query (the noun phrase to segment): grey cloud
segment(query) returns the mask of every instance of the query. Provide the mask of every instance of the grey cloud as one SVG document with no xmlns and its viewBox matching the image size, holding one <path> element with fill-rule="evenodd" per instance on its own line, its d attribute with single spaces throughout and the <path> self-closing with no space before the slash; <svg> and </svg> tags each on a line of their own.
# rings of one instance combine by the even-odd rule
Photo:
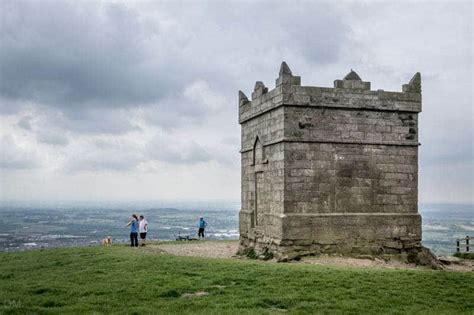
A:
<svg viewBox="0 0 474 315">
<path fill-rule="evenodd" d="M 14 115 L 19 113 L 26 106 L 25 102 L 20 101 L 16 99 L 7 98 L 2 96 L 0 91 L 0 115 Z M 6 80 L 3 78 L 2 69 L 0 65 L 0 86 L 2 80 Z"/>
<path fill-rule="evenodd" d="M 157 135 L 147 144 L 146 151 L 148 158 L 172 164 L 196 164 L 211 161 L 213 158 L 206 148 L 191 140 L 186 140 L 174 138 L 171 134 L 164 137 L 161 135 Z"/>
<path fill-rule="evenodd" d="M 473 134 L 466 129 L 461 130 L 463 131 L 449 130 L 445 130 L 442 132 L 432 133 L 427 136 L 423 136 L 421 140 L 422 145 L 420 149 L 420 164 L 427 167 L 461 163 L 470 164 L 474 161 L 474 149 Z"/>
<path fill-rule="evenodd" d="M 149 102 L 170 90 L 173 72 L 163 75 L 167 65 L 158 60 L 151 67 L 147 67 L 151 57 L 145 55 L 144 42 L 150 34 L 141 23 L 138 13 L 122 5 L 109 4 L 62 2 L 6 2 L 2 3 L 2 17 L 4 21 L 1 28 L 0 65 L 2 72 L 0 91 L 3 96 L 15 99 L 32 100 L 42 103 L 59 106 L 109 106 L 117 103 L 124 104 Z M 156 71 L 158 66 L 162 66 L 162 71 Z"/>
<path fill-rule="evenodd" d="M 176 165 L 191 165 L 209 162 L 213 160 L 212 156 L 205 147 L 191 140 L 187 141 L 182 139 L 177 139 L 171 134 L 156 135 L 144 148 L 129 140 L 123 140 L 107 138 L 100 138 L 90 141 L 83 147 L 79 153 L 73 156 L 69 156 L 65 166 L 65 169 L 71 172 L 86 171 L 130 171 L 135 169 L 142 163 L 153 161 L 158 161 Z"/>
<path fill-rule="evenodd" d="M 0 95 L 13 99 L 29 100 L 61 107 L 71 107 L 78 111 L 85 107 L 131 106 L 154 103 L 181 90 L 198 77 L 211 79 L 213 84 L 224 88 L 232 84 L 230 79 L 240 76 L 246 68 L 260 71 L 263 58 L 270 59 L 272 68 L 294 47 L 297 54 L 316 62 L 330 62 L 335 60 L 347 27 L 339 21 L 337 14 L 324 3 L 315 4 L 303 9 L 288 2 L 273 8 L 263 1 L 250 10 L 238 3 L 204 5 L 200 7 L 164 4 L 151 5 L 150 12 L 159 12 L 158 17 L 128 6 L 119 4 L 99 3 L 4 1 L 2 5 L 2 17 L 4 22 L 0 28 L 0 64 L 3 79 L 0 84 Z M 325 29 L 330 29 L 332 36 L 328 39 Z"/>
<path fill-rule="evenodd" d="M 31 128 L 40 143 L 64 146 L 71 140 L 66 136 L 122 135 L 142 128 L 133 121 L 139 113 L 147 125 L 168 130 L 181 130 L 197 124 L 205 125 L 208 115 L 214 115 L 234 106 L 236 115 L 235 92 L 249 84 L 248 78 L 274 80 L 282 58 L 303 59 L 310 63 L 327 63 L 334 62 L 349 30 L 336 11 L 327 3 L 307 4 L 303 7 L 282 1 L 279 6 L 269 6 L 270 2 L 258 2 L 248 7 L 237 2 L 226 4 L 215 2 L 183 5 L 178 3 L 141 3 L 127 4 L 100 2 L 49 1 L 43 2 L 19 1 L 1 1 L 0 6 L 0 114 L 14 114 L 29 103 L 44 118 L 37 128 Z M 187 158 L 169 150 L 167 160 L 193 164 L 196 159 L 203 161 L 210 158 L 195 145 L 192 157 Z M 236 121 L 228 111 L 222 114 L 222 120 Z M 24 130 L 32 123 L 25 118 L 18 123 Z M 331 29 L 331 37 L 324 32 Z"/>
<path fill-rule="evenodd" d="M 211 155 L 201 146 L 194 142 L 183 148 L 168 148 L 164 150 L 158 150 L 156 155 L 159 160 L 167 162 L 173 164 L 194 164 L 202 162 L 207 162 L 212 159 Z"/>
<path fill-rule="evenodd" d="M 213 157 L 209 151 L 203 146 L 191 140 L 187 141 L 173 136 L 173 134 L 161 134 L 156 136 L 143 147 L 130 140 L 122 140 L 108 137 L 91 140 L 81 146 L 81 150 L 73 156 L 69 156 L 65 164 L 65 169 L 70 172 L 91 171 L 89 172 L 106 171 L 134 171 L 140 164 L 155 161 L 163 162 L 174 165 L 193 165 L 213 161 Z"/>
<path fill-rule="evenodd" d="M 41 143 L 53 145 L 63 146 L 68 145 L 69 141 L 65 131 L 58 128 L 51 123 L 51 117 L 45 115 L 41 116 L 40 114 L 38 117 L 37 113 L 33 113 L 33 114 L 20 117 L 17 123 L 17 126 L 25 130 L 32 132 L 35 136 L 37 141 Z"/>
<path fill-rule="evenodd" d="M 124 171 L 133 170 L 137 166 L 139 161 L 136 157 L 132 156 L 113 156 L 111 155 L 107 157 L 90 156 L 84 157 L 79 157 L 75 158 L 68 162 L 65 169 L 71 172 L 84 171 L 96 172 L 97 171 Z"/>
<path fill-rule="evenodd" d="M 47 144 L 59 146 L 65 146 L 69 144 L 69 140 L 68 137 L 63 134 L 58 132 L 43 131 L 39 133 L 38 133 L 36 137 L 37 141 Z"/>
<path fill-rule="evenodd" d="M 54 121 L 57 127 L 80 134 L 114 134 L 118 135 L 139 129 L 139 127 L 132 122 L 133 115 L 129 110 L 96 108 L 98 109 L 88 109 L 73 113 L 66 111 L 64 115 L 59 116 L 56 121 Z"/>
<path fill-rule="evenodd" d="M 163 134 L 158 134 L 145 146 L 145 160 L 154 160 L 179 165 L 192 165 L 204 163 L 213 163 L 217 164 L 221 167 L 230 168 L 237 168 L 240 161 L 238 154 L 238 145 L 234 138 L 225 138 L 220 143 L 213 145 L 209 144 L 202 144 L 190 139 L 186 139 L 186 136 L 178 136 L 172 133 L 167 133 Z"/>
<path fill-rule="evenodd" d="M 117 108 L 118 109 L 106 108 L 87 108 L 77 112 L 65 111 L 53 108 L 42 106 L 37 106 L 34 112 L 30 115 L 21 118 L 17 124 L 21 127 L 26 127 L 28 123 L 34 133 L 43 133 L 48 132 L 53 133 L 72 134 L 75 136 L 88 136 L 100 134 L 108 134 L 121 135 L 133 131 L 141 130 L 134 120 L 137 114 L 132 110 Z"/>
<path fill-rule="evenodd" d="M 26 130 L 31 130 L 32 128 L 31 121 L 32 117 L 30 116 L 25 116 L 27 117 L 23 117 L 18 121 L 17 125 L 22 128 Z"/>
<path fill-rule="evenodd" d="M 143 154 L 139 147 L 133 142 L 114 139 L 96 139 L 83 144 L 80 151 L 76 154 L 68 157 L 64 167 L 66 171 L 73 172 L 87 171 L 91 172 L 102 171 L 129 171 L 135 169 L 143 160 Z"/>
<path fill-rule="evenodd" d="M 36 153 L 32 150 L 19 146 L 13 137 L 8 135 L 0 138 L 0 168 L 5 169 L 14 169 L 18 170 L 23 169 L 31 169 L 36 168 L 40 166 Z"/>
<path fill-rule="evenodd" d="M 150 124 L 159 126 L 165 129 L 189 128 L 190 125 L 201 124 L 206 120 L 207 115 L 220 113 L 230 101 L 219 91 L 210 86 L 208 82 L 203 80 L 198 79 L 187 86 L 177 95 L 173 97 L 167 98 L 152 106 L 142 108 L 142 117 Z"/>
<path fill-rule="evenodd" d="M 237 137 L 225 137 L 221 139 L 221 143 L 225 145 L 229 145 L 238 148 L 240 144 L 240 139 Z"/>
</svg>

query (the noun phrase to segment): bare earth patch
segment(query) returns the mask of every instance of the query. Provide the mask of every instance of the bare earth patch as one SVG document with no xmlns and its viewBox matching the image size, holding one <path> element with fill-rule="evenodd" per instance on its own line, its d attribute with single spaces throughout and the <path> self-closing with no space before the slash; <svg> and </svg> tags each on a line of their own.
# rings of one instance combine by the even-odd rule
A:
<svg viewBox="0 0 474 315">
<path fill-rule="evenodd" d="M 183 298 L 187 298 L 200 297 L 209 295 L 209 293 L 208 292 L 200 291 L 199 292 L 191 293 L 186 293 L 181 296 Z"/>
<path fill-rule="evenodd" d="M 400 269 L 430 269 L 429 267 L 423 266 L 419 266 L 394 259 L 388 260 L 381 259 L 376 257 L 372 258 L 357 258 L 337 256 L 322 255 L 315 257 L 303 257 L 300 262 L 308 264 L 327 265 L 346 267 L 362 267 L 377 268 Z M 443 267 L 448 271 L 456 271 L 465 272 L 474 271 L 473 261 L 465 260 L 458 263 L 446 265 Z"/>
<path fill-rule="evenodd" d="M 372 259 L 368 258 L 362 258 L 342 257 L 336 256 L 322 255 L 317 257 L 306 257 L 301 260 L 302 263 L 310 264 L 323 265 L 330 265 L 348 267 L 369 267 L 390 268 L 394 268 L 415 269 L 416 265 L 393 260 L 387 261 L 377 258 Z"/>
<path fill-rule="evenodd" d="M 176 242 L 173 241 L 157 245 L 150 245 L 146 246 L 146 250 L 157 252 L 162 252 L 178 256 L 187 256 L 213 258 L 235 258 L 238 248 L 238 241 L 230 241 Z M 311 264 L 331 266 L 351 267 L 387 268 L 392 269 L 429 269 L 426 267 L 422 267 L 395 260 L 385 260 L 378 258 L 359 258 L 324 255 L 312 257 L 304 257 L 299 261 L 293 263 Z M 458 264 L 447 265 L 445 270 L 456 271 L 474 271 L 474 267 L 471 261 L 465 260 Z"/>
<path fill-rule="evenodd" d="M 196 257 L 219 258 L 231 258 L 237 253 L 238 247 L 238 241 L 233 242 L 229 241 L 215 241 L 195 242 L 191 241 L 187 242 L 173 242 L 157 245 L 150 245 L 146 246 L 147 249 L 153 251 L 159 251 L 178 256 L 191 256 Z"/>
<path fill-rule="evenodd" d="M 376 257 L 371 258 L 369 257 L 359 258 L 325 255 L 314 257 L 303 257 L 301 260 L 302 263 L 322 265 L 329 265 L 345 267 L 362 267 L 377 268 L 400 269 L 430 269 L 430 267 L 424 266 L 418 266 L 412 263 L 408 263 L 394 259 L 386 260 Z M 456 263 L 448 264 L 444 264 L 444 270 L 464 272 L 474 271 L 474 265 L 472 261 L 468 260 L 460 260 Z"/>
</svg>

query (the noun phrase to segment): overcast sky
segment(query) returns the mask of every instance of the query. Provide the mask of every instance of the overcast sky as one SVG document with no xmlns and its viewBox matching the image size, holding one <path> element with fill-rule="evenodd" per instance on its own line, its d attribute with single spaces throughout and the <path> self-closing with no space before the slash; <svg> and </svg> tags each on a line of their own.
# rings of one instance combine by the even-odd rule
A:
<svg viewBox="0 0 474 315">
<path fill-rule="evenodd" d="M 240 199 L 240 127 L 237 122 L 237 93 L 240 88 L 249 96 L 256 80 L 261 80 L 272 89 L 282 60 L 286 60 L 294 74 L 302 76 L 302 85 L 330 86 L 354 68 L 364 81 L 372 81 L 372 88 L 398 91 L 418 71 L 422 73 L 423 111 L 420 116 L 420 165 L 419 192 L 420 202 L 474 203 L 473 104 L 473 6 L 471 1 L 410 2 L 288 1 L 257 2 L 253 1 L 192 1 L 134 2 L 66 1 L 1 1 L 0 6 L 0 200 L 76 200 L 233 199 Z"/>
</svg>

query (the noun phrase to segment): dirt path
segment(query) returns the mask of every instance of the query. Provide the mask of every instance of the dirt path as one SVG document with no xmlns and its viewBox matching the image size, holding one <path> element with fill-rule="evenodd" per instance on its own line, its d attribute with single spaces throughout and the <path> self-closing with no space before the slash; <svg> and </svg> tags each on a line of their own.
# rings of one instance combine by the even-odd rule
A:
<svg viewBox="0 0 474 315">
<path fill-rule="evenodd" d="M 172 255 L 214 258 L 234 258 L 238 248 L 238 241 L 215 241 L 195 242 L 191 241 L 189 242 L 169 242 L 157 245 L 150 245 L 146 246 L 146 250 L 157 252 L 164 252 Z M 358 268 L 362 267 L 375 268 L 404 269 L 429 269 L 429 268 L 406 263 L 395 260 L 386 261 L 378 258 L 357 258 L 337 256 L 322 255 L 315 257 L 304 257 L 298 262 L 291 263 L 310 264 L 346 267 L 354 267 Z M 474 267 L 472 261 L 464 261 L 463 264 L 453 264 L 446 266 L 446 270 L 455 271 L 474 271 Z"/>
<path fill-rule="evenodd" d="M 224 241 L 216 241 L 196 242 L 191 241 L 187 242 L 169 242 L 169 244 L 149 245 L 146 247 L 148 250 L 165 252 L 173 255 L 182 256 L 207 257 L 210 258 L 230 258 L 236 254 L 238 247 L 238 242 Z"/>
<path fill-rule="evenodd" d="M 374 258 L 359 258 L 335 256 L 323 255 L 316 257 L 302 257 L 301 263 L 321 265 L 328 265 L 346 267 L 354 267 L 358 268 L 363 267 L 374 268 L 405 269 L 429 270 L 432 268 L 425 266 L 417 266 L 417 265 L 393 259 L 387 261 L 376 257 Z M 470 272 L 474 271 L 474 267 L 472 262 L 467 260 L 456 264 L 444 265 L 445 270 L 449 271 Z"/>
</svg>

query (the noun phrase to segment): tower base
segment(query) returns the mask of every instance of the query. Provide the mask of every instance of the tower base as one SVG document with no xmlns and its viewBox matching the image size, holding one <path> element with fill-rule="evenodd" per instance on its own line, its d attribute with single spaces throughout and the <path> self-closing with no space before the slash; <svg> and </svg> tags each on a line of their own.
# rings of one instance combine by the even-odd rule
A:
<svg viewBox="0 0 474 315">
<path fill-rule="evenodd" d="M 252 250 L 257 257 L 270 253 L 279 260 L 292 259 L 296 257 L 314 254 L 369 255 L 402 254 L 417 253 L 421 251 L 421 216 L 417 214 L 377 213 L 327 213 L 325 214 L 286 214 L 272 218 L 273 222 L 281 226 L 281 233 L 266 233 L 263 227 L 258 226 L 241 232 L 240 241 L 240 253 L 248 252 Z"/>
</svg>

